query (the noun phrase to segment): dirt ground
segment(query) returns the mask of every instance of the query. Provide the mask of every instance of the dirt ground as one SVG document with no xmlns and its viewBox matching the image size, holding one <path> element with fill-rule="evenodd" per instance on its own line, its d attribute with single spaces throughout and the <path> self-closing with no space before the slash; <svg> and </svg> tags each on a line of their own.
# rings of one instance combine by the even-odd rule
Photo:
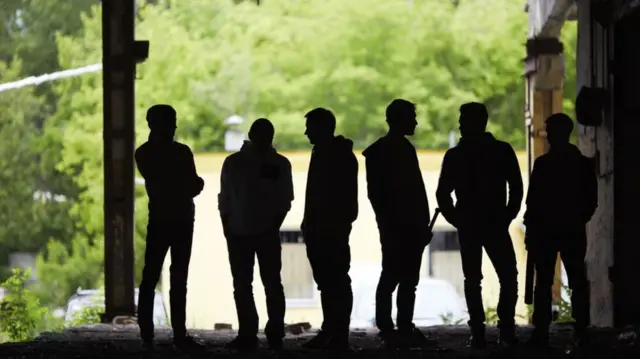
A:
<svg viewBox="0 0 640 359">
<path fill-rule="evenodd" d="M 262 346 L 257 352 L 250 354 L 233 353 L 224 349 L 223 345 L 234 337 L 235 333 L 228 331 L 191 331 L 192 336 L 207 346 L 206 351 L 199 353 L 183 353 L 175 351 L 170 343 L 170 330 L 160 330 L 157 335 L 158 349 L 152 353 L 142 350 L 139 345 L 137 328 L 133 327 L 114 327 L 107 325 L 98 325 L 91 327 L 69 329 L 61 333 L 44 333 L 32 342 L 0 345 L 0 358 L 14 359 L 49 358 L 194 358 L 328 358 L 336 359 L 341 358 L 461 358 L 561 358 L 569 357 L 584 358 L 640 358 L 640 353 L 637 349 L 621 348 L 616 339 L 617 335 L 612 330 L 600 329 L 592 331 L 593 344 L 589 349 L 578 352 L 568 352 L 571 334 L 570 327 L 554 327 L 552 331 L 551 348 L 543 350 L 533 350 L 523 344 L 513 349 L 501 349 L 495 343 L 497 332 L 496 328 L 488 328 L 487 335 L 490 342 L 489 348 L 485 350 L 474 350 L 467 347 L 468 331 L 465 326 L 444 326 L 424 328 L 423 331 L 433 338 L 438 340 L 439 348 L 402 352 L 392 352 L 378 348 L 379 342 L 375 332 L 357 331 L 352 332 L 352 345 L 355 349 L 352 353 L 344 354 L 306 350 L 300 347 L 302 343 L 315 334 L 313 332 L 286 336 L 284 350 L 277 355 L 267 350 L 263 340 Z M 526 339 L 532 329 L 528 327 L 521 327 L 518 332 L 522 342 Z"/>
</svg>

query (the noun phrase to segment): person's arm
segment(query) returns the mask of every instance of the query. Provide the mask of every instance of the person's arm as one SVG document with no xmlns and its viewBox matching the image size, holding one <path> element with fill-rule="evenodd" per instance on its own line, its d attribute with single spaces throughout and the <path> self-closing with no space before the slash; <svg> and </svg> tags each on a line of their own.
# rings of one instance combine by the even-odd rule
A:
<svg viewBox="0 0 640 359">
<path fill-rule="evenodd" d="M 383 219 L 388 219 L 388 215 L 387 213 L 388 209 L 387 199 L 385 195 L 385 191 L 384 184 L 386 175 L 378 159 L 372 159 L 371 157 L 367 157 L 365 162 L 367 185 L 367 194 L 374 211 L 378 218 Z"/>
<path fill-rule="evenodd" d="M 194 156 L 191 150 L 188 146 L 185 146 L 185 160 L 187 164 L 187 168 L 185 173 L 187 180 L 186 186 L 187 186 L 188 195 L 193 198 L 199 195 L 202 191 L 204 186 L 204 182 L 202 178 L 198 176 L 196 168 Z"/>
<path fill-rule="evenodd" d="M 506 145 L 505 153 L 506 177 L 509 189 L 507 207 L 507 214 L 510 220 L 513 220 L 518 214 L 521 208 L 523 197 L 524 196 L 523 183 L 518 160 L 514 150 L 510 145 Z"/>
<path fill-rule="evenodd" d="M 526 208 L 524 216 L 524 223 L 526 230 L 525 241 L 525 245 L 528 251 L 533 252 L 536 244 L 539 240 L 539 234 L 541 229 L 541 221 L 540 217 L 543 213 L 544 209 L 544 199 L 542 196 L 542 192 L 544 189 L 544 178 L 546 170 L 542 159 L 539 158 L 535 160 L 530 177 L 526 200 Z"/>
<path fill-rule="evenodd" d="M 345 190 L 347 210 L 347 215 L 351 222 L 355 221 L 357 219 L 359 210 L 358 205 L 358 161 L 355 154 L 351 153 L 346 159 L 345 168 Z"/>
<path fill-rule="evenodd" d="M 153 163 L 151 163 L 151 159 L 149 157 L 148 148 L 140 147 L 134 152 L 134 157 L 138 170 L 145 181 L 145 187 L 147 190 L 148 195 L 153 196 L 157 194 L 162 193 L 162 182 L 163 178 L 156 178 L 157 176 L 156 171 L 153 170 Z"/>
<path fill-rule="evenodd" d="M 220 191 L 218 195 L 218 207 L 223 227 L 224 233 L 227 234 L 228 224 L 228 217 L 230 210 L 231 193 L 232 189 L 231 187 L 233 182 L 230 177 L 231 176 L 229 166 L 229 156 L 224 160 L 221 171 L 220 187 Z"/>
<path fill-rule="evenodd" d="M 541 212 L 540 204 L 541 196 L 541 188 L 542 186 L 540 173 L 542 165 L 539 158 L 535 160 L 532 171 L 530 176 L 526 199 L 526 209 L 524 215 L 524 223 L 527 228 L 531 227 L 532 228 L 536 226 L 539 221 L 538 218 Z"/>
<path fill-rule="evenodd" d="M 457 219 L 455 213 L 455 206 L 452 198 L 452 194 L 455 189 L 455 164 L 450 151 L 447 151 L 444 156 L 441 168 L 441 171 L 436 192 L 436 197 L 438 206 L 444 218 L 450 223 L 455 226 L 457 226 Z"/>
<path fill-rule="evenodd" d="M 148 178 L 147 162 L 145 158 L 144 159 L 144 154 L 143 149 L 139 148 L 135 151 L 134 156 L 137 168 L 141 175 L 145 180 L 145 182 Z"/>
<path fill-rule="evenodd" d="M 277 186 L 279 206 L 277 210 L 276 224 L 278 231 L 291 208 L 291 204 L 294 199 L 294 192 L 292 174 L 292 167 L 290 161 L 283 157 L 281 168 L 282 176 L 279 177 Z"/>
</svg>

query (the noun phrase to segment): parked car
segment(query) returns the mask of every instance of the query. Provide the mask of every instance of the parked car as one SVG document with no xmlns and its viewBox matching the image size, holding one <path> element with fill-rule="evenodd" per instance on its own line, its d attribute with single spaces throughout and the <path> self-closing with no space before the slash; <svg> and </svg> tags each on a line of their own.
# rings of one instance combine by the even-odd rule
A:
<svg viewBox="0 0 640 359">
<path fill-rule="evenodd" d="M 73 323 L 75 318 L 86 308 L 96 307 L 96 306 L 104 310 L 105 299 L 103 290 L 95 289 L 81 289 L 79 288 L 76 293 L 71 296 L 67 303 L 67 307 L 65 315 L 65 325 L 69 325 Z M 155 326 L 167 326 L 169 321 L 162 294 L 156 290 L 154 302 L 154 322 Z M 139 290 L 136 287 L 134 294 L 134 302 L 137 308 Z"/>
<path fill-rule="evenodd" d="M 416 298 L 414 314 L 414 324 L 419 327 L 449 324 L 465 324 L 468 317 L 466 304 L 456 291 L 454 286 L 447 281 L 429 278 L 421 280 L 416 290 Z M 352 312 L 351 327 L 363 329 L 375 328 L 375 299 L 376 285 L 370 284 L 357 289 L 354 298 L 354 307 Z M 392 317 L 395 322 L 397 314 L 396 303 L 397 288 L 393 295 Z"/>
</svg>

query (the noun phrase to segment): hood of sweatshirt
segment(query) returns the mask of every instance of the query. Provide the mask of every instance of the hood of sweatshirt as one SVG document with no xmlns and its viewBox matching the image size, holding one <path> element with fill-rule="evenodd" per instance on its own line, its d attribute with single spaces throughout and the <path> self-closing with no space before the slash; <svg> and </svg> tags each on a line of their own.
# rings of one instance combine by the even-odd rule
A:
<svg viewBox="0 0 640 359">
<path fill-rule="evenodd" d="M 269 157 L 277 153 L 274 147 L 264 148 L 260 148 L 258 147 L 250 141 L 244 141 L 244 142 L 240 150 L 241 153 L 246 156 L 257 159 L 262 158 Z"/>
<path fill-rule="evenodd" d="M 389 146 L 393 147 L 398 146 L 404 146 L 411 143 L 406 137 L 394 137 L 387 135 L 380 138 L 373 143 L 369 146 L 362 152 L 363 156 L 368 158 L 375 157 L 382 155 L 387 156 Z"/>
<path fill-rule="evenodd" d="M 571 158 L 584 157 L 578 147 L 572 144 L 568 143 L 567 144 L 560 146 L 551 147 L 548 154 L 554 156 Z"/>
</svg>

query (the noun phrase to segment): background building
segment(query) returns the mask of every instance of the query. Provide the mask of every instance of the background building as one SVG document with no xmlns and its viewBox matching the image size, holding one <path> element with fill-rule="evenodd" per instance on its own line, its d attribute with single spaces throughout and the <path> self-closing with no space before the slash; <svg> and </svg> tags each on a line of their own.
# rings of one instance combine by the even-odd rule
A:
<svg viewBox="0 0 640 359">
<path fill-rule="evenodd" d="M 217 208 L 217 195 L 219 191 L 219 171 L 226 154 L 207 154 L 197 156 L 196 160 L 198 168 L 206 183 L 204 191 L 196 200 L 197 207 L 193 250 L 188 287 L 188 325 L 194 328 L 211 329 L 215 323 L 230 323 L 237 329 L 237 321 L 226 244 Z M 292 162 L 295 197 L 291 210 L 282 227 L 282 275 L 287 301 L 286 322 L 291 323 L 306 321 L 318 328 L 321 322 L 322 313 L 318 294 L 307 258 L 299 227 L 302 220 L 309 153 L 284 153 Z M 377 282 L 381 257 L 378 232 L 374 213 L 367 197 L 364 157 L 357 155 L 360 163 L 359 184 L 359 216 L 354 224 L 350 240 L 352 255 L 352 268 L 351 273 L 355 292 L 361 286 Z M 455 286 L 459 294 L 463 297 L 463 279 L 456 230 L 440 216 L 434 229 L 435 237 L 425 253 L 422 276 L 447 280 Z M 432 212 L 437 206 L 435 196 L 443 152 L 420 152 L 419 157 Z M 523 242 L 521 210 L 520 216 L 511 224 L 511 234 L 518 258 L 521 290 L 518 312 L 525 316 L 527 307 L 522 302 L 526 255 Z M 496 307 L 499 291 L 497 276 L 485 254 L 483 265 L 483 293 L 487 308 Z M 254 278 L 254 295 L 263 327 L 267 319 L 264 292 L 256 263 Z M 169 256 L 163 272 L 163 296 L 169 301 Z M 519 154 L 525 188 L 527 188 L 526 159 L 525 154 Z"/>
</svg>

